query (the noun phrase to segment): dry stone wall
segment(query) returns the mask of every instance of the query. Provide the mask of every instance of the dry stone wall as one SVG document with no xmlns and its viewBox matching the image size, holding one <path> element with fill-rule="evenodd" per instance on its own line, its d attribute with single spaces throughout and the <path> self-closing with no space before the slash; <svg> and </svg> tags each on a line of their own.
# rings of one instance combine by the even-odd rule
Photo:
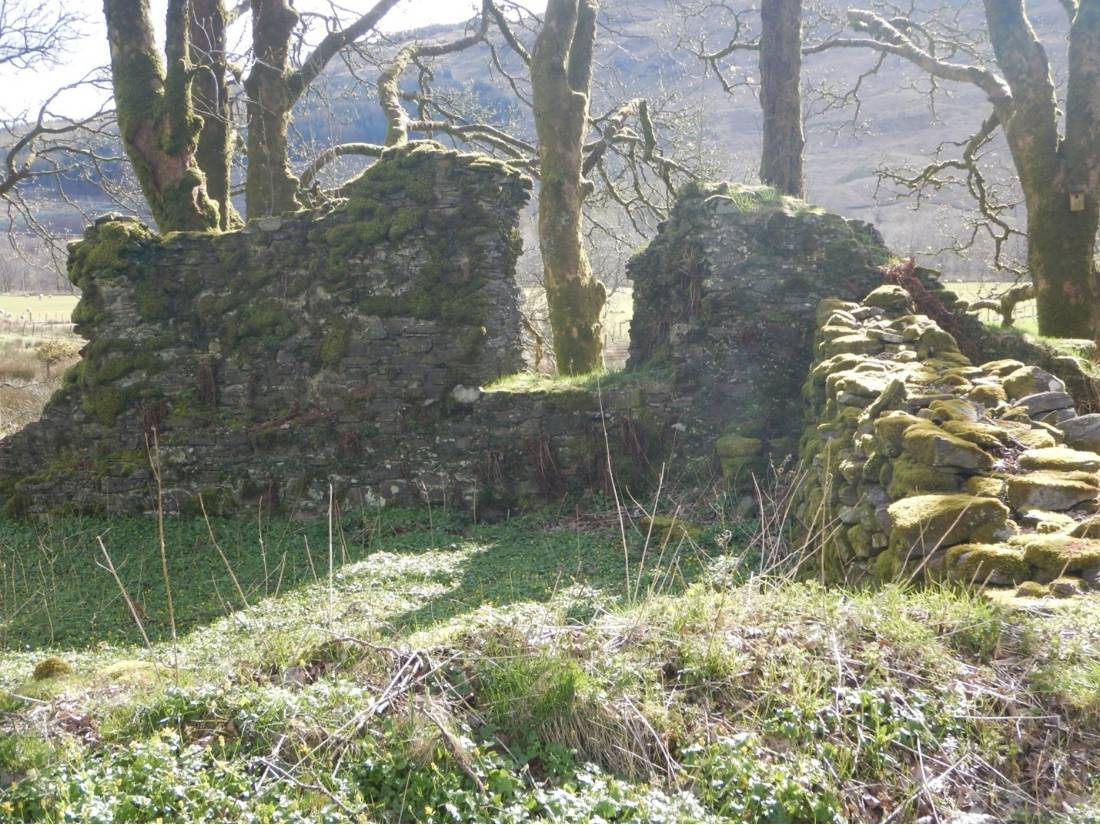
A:
<svg viewBox="0 0 1100 825">
<path fill-rule="evenodd" d="M 883 353 L 896 351 L 905 370 L 951 368 L 957 385 L 977 388 L 967 403 L 1006 404 L 1017 390 L 1006 375 L 977 380 L 942 330 L 918 320 L 895 330 L 875 327 L 890 307 L 836 304 L 849 315 L 820 329 L 817 353 L 850 378 L 838 401 L 818 367 L 815 404 L 804 411 L 802 384 L 815 353 L 815 319 L 822 299 L 860 300 L 881 283 L 890 255 L 873 229 L 757 187 L 714 184 L 688 186 L 652 244 L 629 264 L 636 287 L 629 370 L 620 374 L 557 382 L 524 374 L 522 319 L 514 271 L 519 248 L 516 227 L 531 184 L 508 166 L 427 142 L 392 150 L 346 190 L 346 200 L 330 207 L 254 222 L 238 233 L 158 236 L 132 219 L 102 218 L 71 251 L 70 275 L 83 294 L 73 318 L 88 344 L 39 421 L 0 443 L 0 507 L 9 515 L 67 512 L 147 513 L 162 499 L 169 512 L 231 513 L 262 508 L 302 514 L 326 511 L 330 499 L 344 507 L 427 501 L 454 504 L 489 518 L 545 501 L 612 493 L 612 484 L 642 498 L 662 480 L 666 490 L 752 489 L 752 476 L 796 453 L 804 418 L 827 428 L 802 446 L 815 457 L 840 455 L 845 486 L 827 488 L 829 507 L 844 506 L 845 531 L 834 543 L 847 569 L 879 569 L 901 562 L 883 520 L 898 488 L 959 495 L 973 476 L 996 480 L 1000 461 L 1021 448 L 972 445 L 946 420 L 916 434 L 898 456 L 872 446 L 859 415 L 878 398 L 887 368 Z M 1022 422 L 1020 409 L 1005 406 L 997 432 L 1032 431 L 1090 449 L 1100 447 L 1100 429 L 1086 416 L 1066 423 L 1065 396 L 1054 394 L 1056 407 L 1029 413 L 1062 428 Z M 1035 496 L 1072 495 L 1094 488 L 1081 469 L 1053 470 L 1039 453 L 1033 473 L 1062 473 Z M 1091 384 L 1073 360 L 1053 356 L 1047 369 L 1067 378 L 1073 395 L 1087 398 Z M 905 405 L 916 404 L 927 376 L 904 372 Z M 918 273 L 945 306 L 961 310 L 930 273 Z M 996 349 L 979 324 L 967 340 Z M 1002 512 L 990 498 L 973 512 Z M 903 471 L 883 479 L 884 465 Z"/>
<path fill-rule="evenodd" d="M 1100 453 L 1100 414 L 1078 415 L 1064 382 L 1046 370 L 1008 358 L 976 365 L 960 351 L 956 339 L 927 317 L 916 313 L 910 293 L 898 286 L 880 286 L 859 303 L 827 299 L 818 306 L 814 362 L 804 389 L 808 423 L 802 439 L 802 457 L 808 473 L 801 491 L 800 520 L 803 533 L 821 544 L 825 566 L 834 577 L 851 581 L 872 577 L 885 580 L 924 574 L 1003 588 L 1022 597 L 1065 596 L 1100 588 Z"/>
</svg>

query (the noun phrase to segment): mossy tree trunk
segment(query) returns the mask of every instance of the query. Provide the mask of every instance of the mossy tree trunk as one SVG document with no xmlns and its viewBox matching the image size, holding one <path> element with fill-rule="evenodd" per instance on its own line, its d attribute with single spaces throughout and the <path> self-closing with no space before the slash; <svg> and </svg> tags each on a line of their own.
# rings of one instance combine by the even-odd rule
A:
<svg viewBox="0 0 1100 825">
<path fill-rule="evenodd" d="M 588 125 L 588 110 L 598 6 L 594 0 L 550 0 L 530 59 L 536 130 L 539 138 L 540 183 L 539 205 L 539 236 L 554 349 L 559 371 L 566 374 L 586 373 L 602 366 L 602 335 L 601 314 L 606 298 L 604 287 L 593 275 L 584 247 L 582 234 L 583 204 L 591 188 L 582 173 L 584 139 Z"/>
<path fill-rule="evenodd" d="M 192 9 L 189 18 L 189 61 L 194 71 L 192 90 L 195 109 L 204 121 L 196 152 L 197 162 L 205 177 L 207 193 L 219 206 L 219 227 L 224 231 L 240 224 L 240 219 L 232 205 L 230 187 L 233 136 L 231 101 L 227 82 L 226 37 L 227 14 L 222 0 L 191 0 Z"/>
<path fill-rule="evenodd" d="M 350 26 L 328 33 L 298 68 L 292 69 L 289 62 L 291 39 L 300 17 L 288 0 L 251 0 L 254 63 L 245 82 L 248 119 L 246 191 L 247 215 L 249 219 L 293 211 L 299 208 L 299 180 L 290 169 L 288 131 L 293 106 L 334 56 L 369 32 L 401 0 L 380 0 Z"/>
<path fill-rule="evenodd" d="M 1041 335 L 1090 338 L 1097 335 L 1098 305 L 1095 258 L 1100 184 L 1100 0 L 1085 0 L 1075 7 L 1070 33 L 1065 134 L 1060 136 L 1056 90 L 1044 48 L 1031 26 L 1022 0 L 985 0 L 987 21 L 997 61 L 1011 90 L 1011 98 L 997 103 L 1001 121 L 1025 197 L 1027 211 L 1028 263 L 1035 286 Z M 1085 195 L 1082 209 L 1070 201 L 1073 192 Z"/>
<path fill-rule="evenodd" d="M 760 180 L 787 195 L 803 197 L 803 153 L 805 142 L 802 118 L 800 93 L 802 9 L 801 0 L 761 0 L 761 33 L 759 47 L 760 97 L 763 118 L 763 140 L 760 171 Z"/>
<path fill-rule="evenodd" d="M 300 207 L 297 199 L 298 181 L 290 169 L 288 146 L 288 129 L 293 102 L 289 86 L 290 71 L 289 66 L 290 41 L 300 17 L 287 0 L 252 0 L 252 18 L 254 62 L 246 81 L 248 130 L 247 137 L 248 164 L 246 178 L 246 210 L 248 219 L 291 211 Z"/>
<path fill-rule="evenodd" d="M 218 205 L 209 197 L 196 155 L 202 120 L 194 111 L 191 92 L 192 75 L 188 63 L 188 17 L 192 8 L 189 0 L 169 0 L 166 21 L 165 63 L 161 58 L 154 37 L 148 0 L 103 0 L 109 41 L 116 111 L 122 140 L 154 219 L 162 232 L 217 229 L 220 222 Z"/>
</svg>

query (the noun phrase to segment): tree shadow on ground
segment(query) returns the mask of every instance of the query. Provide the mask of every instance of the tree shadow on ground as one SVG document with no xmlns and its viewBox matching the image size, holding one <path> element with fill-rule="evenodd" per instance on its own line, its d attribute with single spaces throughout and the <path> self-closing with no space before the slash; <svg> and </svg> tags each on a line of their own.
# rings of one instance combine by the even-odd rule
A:
<svg viewBox="0 0 1100 825">
<path fill-rule="evenodd" d="M 423 509 L 351 513 L 335 522 L 330 546 L 328 521 L 233 519 L 172 518 L 165 521 L 165 541 L 177 632 L 181 636 L 227 616 L 242 606 L 237 583 L 252 606 L 328 580 L 330 556 L 335 577 L 350 569 L 376 587 L 399 589 L 414 579 L 431 582 L 421 599 L 406 599 L 380 622 L 396 631 L 422 629 L 489 604 L 500 606 L 525 601 L 546 602 L 571 585 L 582 584 L 615 600 L 626 594 L 626 563 L 617 526 L 564 526 L 555 516 L 535 514 L 499 524 L 477 526 L 461 515 Z M 0 650 L 30 650 L 48 647 L 85 648 L 101 644 L 140 645 L 143 640 L 126 599 L 132 602 L 153 644 L 171 638 L 155 517 L 102 519 L 67 518 L 41 523 L 1 522 L 0 536 Z M 643 536 L 629 538 L 632 590 L 676 592 L 699 575 L 706 555 L 689 545 L 644 548 Z M 385 574 L 383 554 L 395 554 L 412 573 Z M 126 598 L 107 569 L 97 538 L 101 537 L 126 591 Z M 453 565 L 430 566 L 452 551 L 460 556 Z M 347 567 L 374 555 L 380 562 L 361 569 Z M 418 555 L 426 555 L 424 566 L 407 564 Z"/>
</svg>

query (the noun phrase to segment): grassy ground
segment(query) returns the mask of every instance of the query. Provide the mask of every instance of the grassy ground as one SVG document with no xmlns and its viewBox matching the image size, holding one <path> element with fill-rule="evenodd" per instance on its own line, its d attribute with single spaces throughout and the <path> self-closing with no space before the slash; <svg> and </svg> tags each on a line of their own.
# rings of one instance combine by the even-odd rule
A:
<svg viewBox="0 0 1100 825">
<path fill-rule="evenodd" d="M 1043 613 L 1012 613 L 969 594 L 945 589 L 848 591 L 755 574 L 759 561 L 746 526 L 713 523 L 691 531 L 654 531 L 627 517 L 625 550 L 617 514 L 536 513 L 504 524 L 482 525 L 437 510 L 352 513 L 329 523 L 168 520 L 166 540 L 178 643 L 173 643 L 155 519 L 0 525 L 0 821 L 201 821 L 451 821 L 480 820 L 810 821 L 947 819 L 968 811 L 1000 818 L 1081 820 L 1100 816 L 1100 606 L 1083 598 Z M 117 570 L 133 609 L 105 567 Z"/>
<path fill-rule="evenodd" d="M 993 282 L 988 283 L 978 282 L 954 282 L 944 284 L 964 300 L 991 299 L 998 297 L 1012 284 Z M 1020 331 L 1032 335 L 1038 335 L 1038 330 L 1035 300 L 1022 302 L 1016 307 L 1014 327 Z M 979 316 L 984 323 L 1000 326 L 1000 314 L 991 310 L 979 310 Z"/>
<path fill-rule="evenodd" d="M 59 387 L 64 369 L 76 360 L 81 342 L 67 327 L 35 324 L 33 331 L 30 325 L 17 325 L 0 320 L 0 438 L 16 431 L 40 416 L 42 409 L 52 393 Z"/>
<path fill-rule="evenodd" d="M 11 316 L 27 318 L 28 310 L 32 319 L 38 322 L 67 323 L 79 298 L 75 295 L 40 295 L 0 294 L 0 314 L 6 313 Z"/>
</svg>

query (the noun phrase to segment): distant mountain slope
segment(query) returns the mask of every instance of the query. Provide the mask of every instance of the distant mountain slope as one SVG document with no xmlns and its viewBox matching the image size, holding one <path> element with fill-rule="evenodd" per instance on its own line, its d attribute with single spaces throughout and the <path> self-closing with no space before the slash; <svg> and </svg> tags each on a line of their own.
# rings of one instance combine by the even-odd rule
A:
<svg viewBox="0 0 1100 825">
<path fill-rule="evenodd" d="M 924 75 L 899 60 L 890 60 L 879 73 L 862 81 L 856 134 L 844 124 L 855 115 L 852 108 L 809 119 L 806 165 L 808 199 L 842 215 L 875 223 L 893 248 L 904 254 L 942 246 L 962 230 L 969 205 L 961 189 L 946 190 L 914 212 L 911 203 L 892 203 L 889 190 L 878 191 L 877 167 L 921 166 L 940 142 L 966 139 L 989 109 L 977 89 L 946 85 L 936 97 L 935 118 L 924 95 L 903 87 L 927 83 Z M 604 112 L 618 101 L 641 95 L 674 115 L 692 161 L 709 161 L 717 176 L 739 180 L 754 180 L 760 145 L 760 111 L 751 90 L 730 98 L 713 78 L 704 78 L 701 62 L 684 50 L 676 51 L 676 42 L 689 34 L 667 0 L 604 0 L 598 55 L 599 72 L 605 87 L 594 95 L 593 112 Z M 386 127 L 371 86 L 359 86 L 343 63 L 336 60 L 316 90 L 305 98 L 295 113 L 294 129 L 298 137 L 296 165 L 303 165 L 316 149 L 340 141 L 381 141 Z M 529 111 L 517 102 L 504 80 L 491 68 L 488 48 L 481 47 L 444 58 L 435 69 L 437 88 L 460 90 L 494 122 L 530 136 L 533 128 Z M 873 62 L 869 52 L 845 49 L 808 57 L 804 64 L 804 88 L 826 82 L 845 89 Z M 1064 64 L 1064 14 L 1054 0 L 1042 0 L 1030 10 L 1037 29 L 1042 33 L 1057 76 Z M 957 277 L 979 276 L 989 269 L 980 256 L 971 264 L 948 255 L 937 260 Z M 949 0 L 949 7 L 957 6 L 962 18 L 980 26 L 980 9 Z M 416 34 L 444 38 L 455 35 L 457 27 L 437 26 Z M 60 221 L 64 214 L 63 203 L 51 207 L 49 191 L 42 189 L 46 210 Z M 331 170 L 333 175 L 350 175 L 360 164 L 353 160 Z M 725 34 L 717 26 L 708 43 L 719 46 Z M 753 75 L 755 55 L 747 55 L 746 74 Z M 76 195 L 94 199 L 84 186 Z M 1006 151 L 993 147 L 1003 164 Z"/>
</svg>

